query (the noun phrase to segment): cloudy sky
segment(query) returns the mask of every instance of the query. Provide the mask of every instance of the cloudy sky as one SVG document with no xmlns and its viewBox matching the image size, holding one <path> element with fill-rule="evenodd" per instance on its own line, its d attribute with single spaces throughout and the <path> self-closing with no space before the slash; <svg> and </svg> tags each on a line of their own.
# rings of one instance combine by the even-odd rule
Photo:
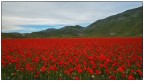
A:
<svg viewBox="0 0 144 81">
<path fill-rule="evenodd" d="M 97 20 L 105 18 L 109 16 L 117 14 L 129 9 L 136 8 L 142 6 L 142 2 L 2 2 L 2 32 L 12 32 L 29 33 L 34 31 L 38 31 L 43 30 L 49 28 L 60 28 L 64 26 L 75 25 L 80 25 L 85 27 L 94 22 Z"/>
</svg>

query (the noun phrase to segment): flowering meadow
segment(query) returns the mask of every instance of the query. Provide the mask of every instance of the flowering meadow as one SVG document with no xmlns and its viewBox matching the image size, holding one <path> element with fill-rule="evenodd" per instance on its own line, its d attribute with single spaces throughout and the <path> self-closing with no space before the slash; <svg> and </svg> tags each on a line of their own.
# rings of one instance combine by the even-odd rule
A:
<svg viewBox="0 0 144 81">
<path fill-rule="evenodd" d="M 114 38 L 60 38 L 38 39 L 2 39 L 1 60 L 1 78 L 4 80 L 116 80 L 139 80 L 143 79 L 143 46 L 142 39 L 141 37 L 129 38 L 124 38 L 116 37 Z"/>
</svg>

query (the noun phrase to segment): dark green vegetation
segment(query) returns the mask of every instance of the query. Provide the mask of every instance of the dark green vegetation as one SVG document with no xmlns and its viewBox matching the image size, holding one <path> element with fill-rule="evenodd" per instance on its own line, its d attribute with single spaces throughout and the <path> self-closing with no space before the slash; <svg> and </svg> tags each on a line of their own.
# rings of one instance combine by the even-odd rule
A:
<svg viewBox="0 0 144 81">
<path fill-rule="evenodd" d="M 75 37 L 80 35 L 82 30 L 83 30 L 83 27 L 82 27 L 78 25 L 74 26 L 67 26 L 60 29 L 53 29 L 55 28 L 45 30 L 38 32 L 34 32 L 29 35 L 31 37 L 38 37 L 36 36 L 43 37 Z"/>
<path fill-rule="evenodd" d="M 117 36 L 142 36 L 143 30 L 143 8 L 141 7 L 137 8 L 129 10 L 128 10 L 122 13 L 105 18 L 107 19 L 102 19 L 95 22 L 90 25 L 86 28 L 85 28 L 83 32 L 87 35 L 90 36 L 108 36 L 112 35 Z"/>
<path fill-rule="evenodd" d="M 24 38 L 24 35 L 20 33 L 2 33 L 2 38 Z"/>
<path fill-rule="evenodd" d="M 105 36 L 103 37 L 110 36 L 142 36 L 143 30 L 143 7 L 138 7 L 140 8 L 131 9 L 119 14 L 108 17 L 107 18 L 96 21 L 88 26 L 89 27 L 85 27 L 85 28 L 78 25 L 74 26 L 68 26 L 58 29 L 47 29 L 42 31 L 29 33 L 25 34 L 15 33 L 2 33 L 2 38 L 38 38 L 55 37 L 96 37 Z"/>
</svg>

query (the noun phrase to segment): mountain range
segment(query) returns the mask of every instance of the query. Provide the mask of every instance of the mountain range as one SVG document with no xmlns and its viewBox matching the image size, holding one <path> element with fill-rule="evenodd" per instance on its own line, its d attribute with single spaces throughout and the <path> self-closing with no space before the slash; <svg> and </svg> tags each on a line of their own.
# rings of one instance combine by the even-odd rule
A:
<svg viewBox="0 0 144 81">
<path fill-rule="evenodd" d="M 143 34 L 143 7 L 139 7 L 137 8 L 131 9 L 118 14 L 107 17 L 108 18 L 98 20 L 94 22 L 88 26 L 87 27 L 83 27 L 78 25 L 74 26 L 66 26 L 62 28 L 58 29 L 51 28 L 44 30 L 36 32 L 29 33 L 25 33 L 23 34 L 15 32 L 16 33 L 2 33 L 2 38 L 42 38 L 59 37 L 113 37 L 122 36 L 120 37 L 127 36 L 134 36 L 132 37 L 138 36 L 142 36 Z"/>
</svg>

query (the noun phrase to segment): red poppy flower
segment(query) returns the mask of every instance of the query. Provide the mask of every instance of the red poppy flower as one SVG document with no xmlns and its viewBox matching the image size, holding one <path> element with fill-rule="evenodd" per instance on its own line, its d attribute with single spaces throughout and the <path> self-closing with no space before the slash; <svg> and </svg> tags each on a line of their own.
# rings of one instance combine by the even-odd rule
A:
<svg viewBox="0 0 144 81">
<path fill-rule="evenodd" d="M 42 72 L 46 72 L 46 68 L 47 69 L 44 65 L 40 70 Z"/>
<path fill-rule="evenodd" d="M 124 71 L 122 67 L 119 67 L 118 70 L 119 72 L 123 73 Z"/>
<path fill-rule="evenodd" d="M 100 70 L 96 70 L 96 75 L 100 75 L 101 73 L 101 71 Z"/>
<path fill-rule="evenodd" d="M 35 70 L 35 66 L 33 66 L 33 65 L 28 63 L 27 65 L 26 63 L 26 70 L 30 71 L 34 71 Z"/>
<path fill-rule="evenodd" d="M 116 80 L 116 77 L 114 76 L 109 76 L 109 79 L 114 80 Z"/>
<path fill-rule="evenodd" d="M 128 78 L 128 80 L 135 80 L 135 78 L 131 75 L 129 75 Z"/>
<path fill-rule="evenodd" d="M 137 73 L 141 76 L 143 76 L 143 74 L 140 70 L 136 70 Z"/>
<path fill-rule="evenodd" d="M 75 80 L 80 80 L 80 78 L 79 77 L 75 77 Z"/>
<path fill-rule="evenodd" d="M 142 38 L 88 38 L 64 39 L 66 38 L 59 39 L 55 38 L 56 39 L 9 39 L 1 40 L 2 42 L 2 74 L 6 73 L 14 76 L 15 75 L 17 77 L 14 79 L 21 78 L 18 74 L 11 73 L 11 71 L 14 71 L 22 73 L 21 75 L 26 77 L 32 74 L 31 80 L 32 79 L 43 79 L 47 77 L 51 80 L 51 76 L 54 79 L 86 79 L 116 79 L 118 78 L 115 76 L 119 76 L 120 73 L 122 77 L 117 79 L 141 79 L 142 79 L 143 75 L 142 69 L 143 70 L 142 64 L 143 66 L 143 61 L 142 54 L 143 56 L 142 43 Z M 6 78 L 12 76 L 6 75 L 8 76 L 2 75 L 2 77 Z M 39 77 L 41 72 L 43 76 Z M 108 76 L 109 77 L 101 78 L 104 76 Z M 132 69 L 133 66 L 137 68 Z M 54 78 L 54 74 L 57 74 Z M 83 75 L 87 76 L 85 77 L 81 76 Z M 48 71 L 53 71 L 51 72 L 46 72 Z M 39 70 L 37 73 L 37 69 Z M 40 65 L 43 64 L 43 66 Z M 27 73 L 27 75 L 24 74 Z"/>
<path fill-rule="evenodd" d="M 132 69 L 131 70 L 131 74 L 134 74 L 135 71 Z"/>
<path fill-rule="evenodd" d="M 84 71 L 80 68 L 77 69 L 78 73 L 82 73 Z"/>
<path fill-rule="evenodd" d="M 123 80 L 126 76 L 126 74 L 124 72 L 122 75 Z"/>
<path fill-rule="evenodd" d="M 90 75 L 94 74 L 93 70 L 92 69 L 88 67 L 87 69 L 88 73 L 92 74 Z"/>
<path fill-rule="evenodd" d="M 37 58 L 33 58 L 32 61 L 36 63 L 39 63 L 40 61 L 39 57 L 35 57 Z"/>
</svg>

